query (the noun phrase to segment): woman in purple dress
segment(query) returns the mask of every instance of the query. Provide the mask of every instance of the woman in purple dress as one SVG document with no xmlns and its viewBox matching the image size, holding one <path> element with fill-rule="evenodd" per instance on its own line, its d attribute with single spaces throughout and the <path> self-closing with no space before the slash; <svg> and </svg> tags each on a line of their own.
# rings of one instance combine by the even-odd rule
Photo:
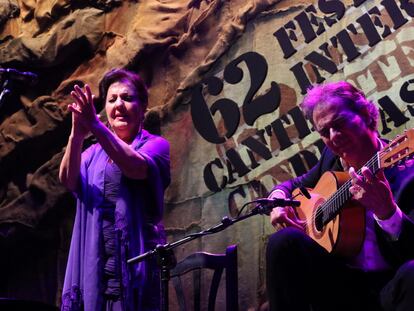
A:
<svg viewBox="0 0 414 311">
<path fill-rule="evenodd" d="M 148 101 L 147 90 L 141 78 L 136 74 L 126 70 L 116 69 L 107 73 L 99 84 L 100 98 L 105 105 L 109 128 L 102 123 L 97 116 L 93 103 L 94 99 L 88 84 L 83 89 L 76 85 L 71 93 L 74 100 L 68 107 L 72 114 L 72 129 L 66 150 L 61 163 L 59 177 L 61 181 L 77 197 L 77 208 L 62 296 L 62 310 L 159 310 L 159 273 L 154 259 L 128 266 L 127 259 L 138 255 L 166 241 L 162 223 L 164 191 L 170 181 L 169 143 L 164 139 L 150 134 L 142 128 L 144 116 Z M 90 131 L 98 142 L 82 152 L 82 147 L 85 137 Z"/>
</svg>

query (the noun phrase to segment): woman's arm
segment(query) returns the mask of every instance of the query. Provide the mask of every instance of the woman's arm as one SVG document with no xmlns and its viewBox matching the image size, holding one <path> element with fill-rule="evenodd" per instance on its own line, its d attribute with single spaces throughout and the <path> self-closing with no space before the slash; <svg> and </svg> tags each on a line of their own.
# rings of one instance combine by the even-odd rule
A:
<svg viewBox="0 0 414 311">
<path fill-rule="evenodd" d="M 147 179 L 148 168 L 146 160 L 128 144 L 123 141 L 105 126 L 101 121 L 98 120 L 91 125 L 91 131 L 94 135 L 102 147 L 108 155 L 120 169 L 125 176 L 132 179 Z"/>
<path fill-rule="evenodd" d="M 74 192 L 77 188 L 80 171 L 81 155 L 83 143 L 88 131 L 80 122 L 76 114 L 72 113 L 72 128 L 71 132 L 65 152 L 60 165 L 59 174 L 59 181 L 69 190 Z M 68 106 L 69 110 L 73 111 L 72 104 Z"/>
</svg>

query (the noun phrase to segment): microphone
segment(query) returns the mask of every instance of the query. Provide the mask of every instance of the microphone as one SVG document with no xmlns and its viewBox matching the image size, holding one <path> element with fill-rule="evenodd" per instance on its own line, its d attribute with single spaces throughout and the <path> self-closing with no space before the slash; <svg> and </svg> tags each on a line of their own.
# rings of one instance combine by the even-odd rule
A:
<svg viewBox="0 0 414 311">
<path fill-rule="evenodd" d="M 38 75 L 34 73 L 30 72 L 22 72 L 12 68 L 0 68 L 0 74 L 3 78 L 20 81 L 25 82 L 27 82 L 32 85 L 36 84 L 38 80 Z"/>
<path fill-rule="evenodd" d="M 273 207 L 271 208 L 278 207 L 282 207 L 289 206 L 296 207 L 300 206 L 301 202 L 296 200 L 287 199 L 275 198 L 272 199 L 268 198 L 260 198 L 253 201 L 260 204 L 270 205 Z"/>
<path fill-rule="evenodd" d="M 301 202 L 299 201 L 288 199 L 282 199 L 276 198 L 272 199 L 266 198 L 261 198 L 253 201 L 254 203 L 258 203 L 254 209 L 253 207 L 252 213 L 264 214 L 269 215 L 273 208 L 278 207 L 282 207 L 289 206 L 296 207 L 300 206 Z"/>
</svg>

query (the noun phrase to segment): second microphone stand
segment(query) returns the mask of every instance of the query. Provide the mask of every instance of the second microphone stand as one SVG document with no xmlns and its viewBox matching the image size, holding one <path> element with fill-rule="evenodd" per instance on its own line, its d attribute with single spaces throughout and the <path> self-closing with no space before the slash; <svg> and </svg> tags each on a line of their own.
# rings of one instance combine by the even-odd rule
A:
<svg viewBox="0 0 414 311">
<path fill-rule="evenodd" d="M 195 233 L 193 233 L 177 241 L 171 243 L 167 243 L 163 245 L 159 245 L 154 249 L 128 260 L 127 264 L 133 264 L 154 256 L 157 258 L 157 263 L 160 268 L 161 296 L 161 311 L 168 311 L 168 299 L 169 295 L 168 290 L 168 286 L 170 278 L 170 270 L 175 267 L 176 261 L 173 249 L 181 245 L 189 242 L 195 239 L 222 231 L 227 228 L 236 223 L 256 215 L 268 214 L 276 205 L 274 200 L 268 200 L 265 202 L 261 199 L 256 201 L 248 202 L 242 207 L 241 212 L 244 207 L 250 204 L 258 203 L 250 212 L 244 215 L 241 215 L 235 218 L 223 217 L 220 223 L 208 229 Z M 286 202 L 294 204 L 298 201 L 284 200 Z"/>
</svg>

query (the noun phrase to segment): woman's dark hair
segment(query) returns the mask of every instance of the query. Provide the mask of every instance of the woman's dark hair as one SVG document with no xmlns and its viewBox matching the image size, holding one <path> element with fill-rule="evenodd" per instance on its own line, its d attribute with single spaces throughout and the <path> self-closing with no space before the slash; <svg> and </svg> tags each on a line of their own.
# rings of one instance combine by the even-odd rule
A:
<svg viewBox="0 0 414 311">
<path fill-rule="evenodd" d="M 144 113 L 147 108 L 148 104 L 148 91 L 146 86 L 144 82 L 140 76 L 136 73 L 123 69 L 113 69 L 108 72 L 105 75 L 102 79 L 99 84 L 99 99 L 102 105 L 105 105 L 108 88 L 110 87 L 110 85 L 116 82 L 127 82 L 131 84 L 135 88 L 137 95 L 139 101 L 143 108 Z"/>
<path fill-rule="evenodd" d="M 301 104 L 301 108 L 309 120 L 314 124 L 313 115 L 314 109 L 319 106 L 343 103 L 349 110 L 354 112 L 360 116 L 371 130 L 376 130 L 378 121 L 379 112 L 375 104 L 366 98 L 363 92 L 355 87 L 351 84 L 345 81 L 338 81 L 314 86 L 308 90 L 307 94 Z"/>
</svg>

